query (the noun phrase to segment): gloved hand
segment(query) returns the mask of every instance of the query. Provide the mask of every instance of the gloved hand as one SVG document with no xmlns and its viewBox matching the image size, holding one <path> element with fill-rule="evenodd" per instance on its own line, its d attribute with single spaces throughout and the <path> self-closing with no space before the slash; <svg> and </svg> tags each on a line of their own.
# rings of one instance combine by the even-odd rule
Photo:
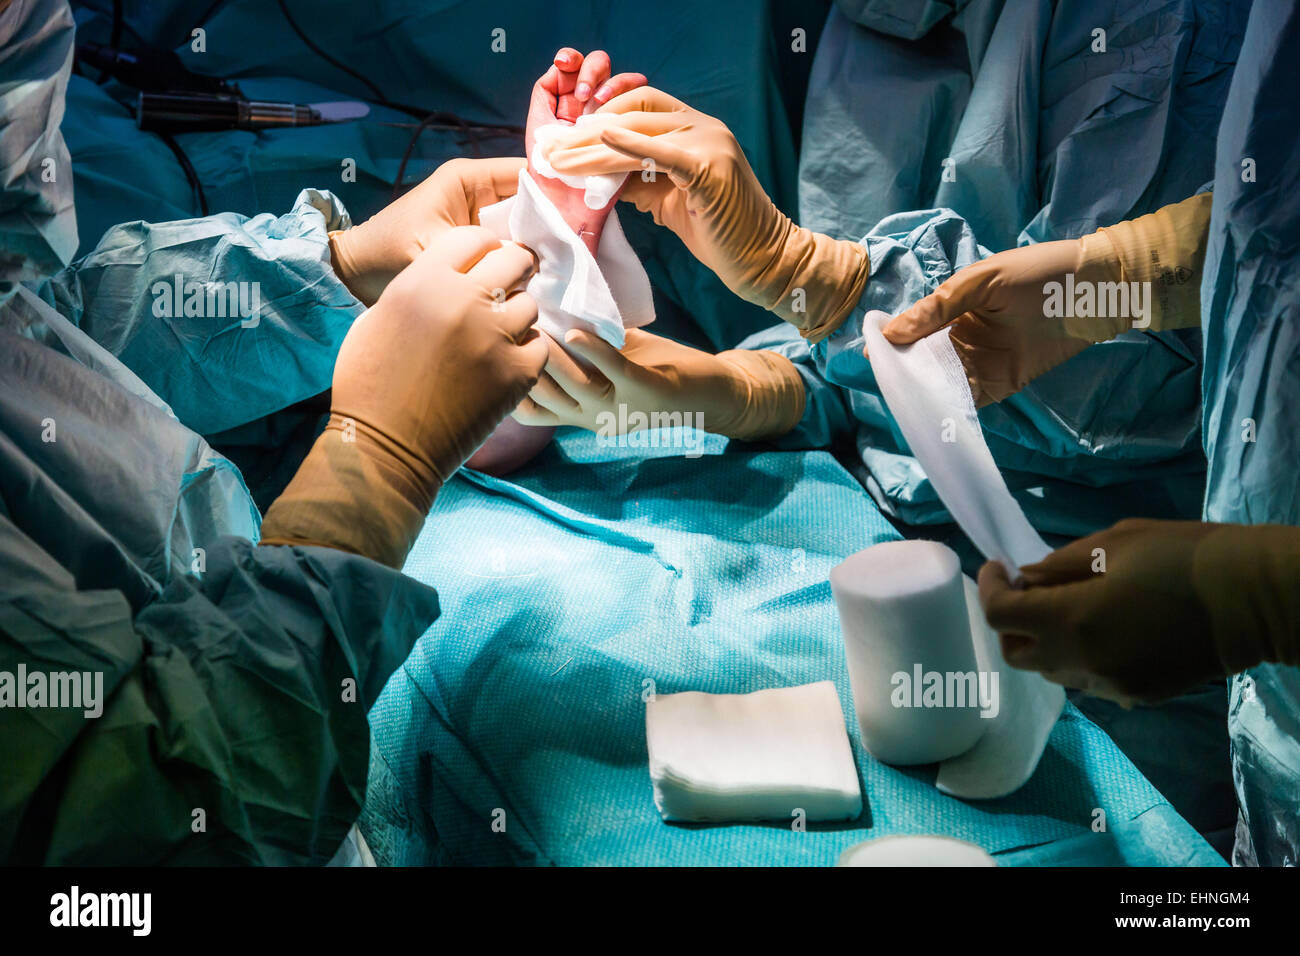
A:
<svg viewBox="0 0 1300 956">
<path fill-rule="evenodd" d="M 579 175 L 632 172 L 621 196 L 676 233 L 699 260 L 716 273 L 734 293 L 781 316 L 814 342 L 826 337 L 850 314 L 860 298 L 870 271 L 865 249 L 860 243 L 834 239 L 796 226 L 766 195 L 733 135 L 721 121 L 697 111 L 661 91 L 647 87 L 619 95 L 595 111 L 603 120 L 560 133 L 543 153 L 558 172 Z"/>
<path fill-rule="evenodd" d="M 1022 568 L 1024 589 L 1012 589 L 1002 564 L 990 562 L 979 571 L 980 596 L 990 625 L 999 632 L 1004 657 L 1011 666 L 1038 671 L 1050 680 L 1124 703 L 1166 699 L 1209 679 L 1235 673 L 1264 661 L 1300 663 L 1300 529 L 1283 526 L 1249 526 L 1178 521 L 1128 520 L 1055 551 L 1041 562 Z"/>
<path fill-rule="evenodd" d="M 625 73 L 611 76 L 612 66 L 609 56 L 603 51 L 594 51 L 586 57 L 573 48 L 563 48 L 555 56 L 553 64 L 534 86 L 526 125 L 525 142 L 526 155 L 530 158 L 529 172 L 571 228 L 578 234 L 592 254 L 596 254 L 603 225 L 618 198 L 617 193 L 604 208 L 594 210 L 586 205 L 583 190 L 566 184 L 560 180 L 540 175 L 531 165 L 536 129 L 540 126 L 553 123 L 572 125 L 579 116 L 592 112 L 605 102 L 622 93 L 645 85 L 646 77 L 639 73 Z"/>
<path fill-rule="evenodd" d="M 1103 229 L 1079 239 L 1041 243 L 1005 251 L 959 270 L 935 291 L 892 319 L 882 333 L 894 345 L 906 345 L 951 324 L 950 340 L 964 365 L 977 407 L 1001 400 L 1094 343 L 1105 341 L 1133 327 L 1159 330 L 1197 325 L 1200 321 L 1199 286 L 1212 195 L 1206 193 L 1140 218 Z M 1062 297 L 1060 313 L 1078 311 L 1063 308 L 1068 275 L 1075 290 L 1091 290 L 1094 313 L 1104 300 L 1107 315 L 1051 314 L 1048 308 L 1049 283 L 1056 283 Z M 1129 294 L 1135 281 L 1151 291 L 1142 315 L 1137 315 Z M 1126 283 L 1125 297 L 1128 312 L 1111 308 L 1111 293 L 1115 283 Z"/>
<path fill-rule="evenodd" d="M 378 303 L 358 318 L 344 339 L 335 367 L 329 424 L 282 495 L 271 505 L 262 526 L 262 544 L 317 544 L 362 554 L 399 568 L 421 527 L 438 489 L 533 386 L 547 358 L 547 342 L 535 328 L 537 306 L 524 291 L 497 300 L 493 290 L 522 288 L 535 270 L 535 258 L 524 246 L 500 241 L 483 227 L 459 227 L 435 237 L 428 248 L 388 286 Z"/>
<path fill-rule="evenodd" d="M 424 181 L 360 225 L 329 234 L 333 270 L 355 296 L 366 305 L 373 305 L 393 278 L 414 261 L 436 236 L 458 226 L 478 225 L 478 210 L 514 195 L 518 187 L 518 175 L 526 160 L 508 157 L 487 159 L 456 158 L 443 164 Z"/>
<path fill-rule="evenodd" d="M 771 351 L 732 350 L 715 355 L 636 329 L 627 330 L 624 349 L 617 350 L 593 334 L 577 329 L 566 332 L 563 348 L 551 340 L 546 370 L 512 416 L 523 424 L 570 425 L 610 434 L 639 430 L 655 426 L 654 415 L 677 416 L 676 422 L 734 438 L 753 440 L 776 437 L 791 430 L 803 415 L 805 399 L 803 380 L 787 358 Z M 591 364 L 586 368 L 566 348 Z M 634 413 L 642 413 L 645 420 L 639 423 Z"/>
</svg>

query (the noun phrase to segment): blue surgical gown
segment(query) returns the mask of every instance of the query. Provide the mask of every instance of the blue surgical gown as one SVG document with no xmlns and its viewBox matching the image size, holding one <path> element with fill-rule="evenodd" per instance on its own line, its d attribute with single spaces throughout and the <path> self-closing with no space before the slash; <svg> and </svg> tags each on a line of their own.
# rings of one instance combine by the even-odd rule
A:
<svg viewBox="0 0 1300 956">
<path fill-rule="evenodd" d="M 1300 524 L 1300 438 L 1295 409 L 1300 406 L 1300 169 L 1300 132 L 1295 121 L 1295 61 L 1300 54 L 1300 6 L 1293 0 L 1255 3 L 1224 113 L 1218 142 L 1210 235 L 1201 293 L 1205 349 L 1203 434 L 1209 465 L 1204 519 L 1223 522 Z M 1234 863 L 1300 866 L 1300 668 L 1265 663 L 1233 677 L 1229 706 L 1229 733 L 1239 812 Z"/>
<path fill-rule="evenodd" d="M 853 442 L 858 474 L 883 511 L 915 526 L 952 520 L 891 421 L 862 350 L 861 319 L 867 308 L 897 313 L 930 292 L 956 270 L 1002 248 L 1081 235 L 1193 195 L 1213 178 L 1215 135 L 1248 11 L 1241 3 L 1154 0 L 1101 6 L 1032 2 L 1005 4 L 975 0 L 913 41 L 915 28 L 949 5 L 933 3 L 842 3 L 869 27 L 833 10 L 816 55 L 805 119 L 800 190 L 801 222 L 812 229 L 865 242 L 873 270 L 859 308 L 832 337 L 810 349 L 781 328 L 758 334 L 746 346 L 777 348 L 803 367 L 810 394 L 805 420 L 788 441 L 818 447 L 838 438 Z M 979 412 L 990 449 L 1029 518 L 1044 532 L 1081 536 L 1126 516 L 1195 517 L 1203 494 L 1205 462 L 1200 439 L 1200 334 L 1193 330 L 1152 334 L 1133 332 L 1089 349 L 1030 384 L 1019 394 Z"/>
<path fill-rule="evenodd" d="M 72 27 L 61 4 L 19 0 L 0 13 L 0 68 L 21 80 L 0 83 L 8 123 L 0 127 L 0 162 L 7 173 L 0 201 L 0 475 L 0 674 L 94 673 L 102 676 L 101 714 L 87 718 L 84 708 L 4 706 L 0 717 L 0 859 L 20 863 L 309 863 L 329 860 L 359 813 L 366 789 L 370 737 L 366 714 L 388 678 L 439 611 L 434 589 L 368 559 L 323 548 L 257 547 L 260 514 L 239 471 L 202 434 L 259 426 L 298 400 L 327 390 L 336 349 L 360 307 L 328 268 L 326 232 L 347 216 L 329 193 L 306 192 L 286 216 L 224 216 L 155 225 L 133 222 L 110 230 L 85 259 L 61 269 L 76 247 L 69 172 L 58 126 L 70 58 Z M 156 317 L 153 288 L 177 275 L 259 282 L 265 309 L 255 328 L 230 320 Z M 55 176 L 42 176 L 47 156 L 55 159 Z"/>
</svg>

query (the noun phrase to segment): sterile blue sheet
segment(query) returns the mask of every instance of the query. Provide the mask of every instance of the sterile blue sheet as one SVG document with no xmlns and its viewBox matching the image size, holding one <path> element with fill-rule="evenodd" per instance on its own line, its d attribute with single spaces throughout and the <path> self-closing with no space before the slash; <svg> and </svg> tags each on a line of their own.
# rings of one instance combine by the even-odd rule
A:
<svg viewBox="0 0 1300 956">
<path fill-rule="evenodd" d="M 831 566 L 857 550 L 898 536 L 854 479 L 827 454 L 729 449 L 711 437 L 701 458 L 689 459 L 678 449 L 601 448 L 590 433 L 564 432 L 539 465 L 512 483 L 463 472 L 445 487 L 404 570 L 438 589 L 444 615 L 421 639 L 370 713 L 375 744 L 363 832 L 381 862 L 484 864 L 829 864 L 853 842 L 890 833 L 946 833 L 1001 853 L 1077 837 L 1072 861 L 1139 858 L 1146 862 L 1219 859 L 1094 725 L 1069 706 L 1057 726 L 1036 775 L 1015 796 L 988 803 L 966 803 L 937 793 L 933 768 L 891 769 L 870 759 L 861 748 L 828 576 Z M 664 824 L 654 806 L 647 765 L 643 694 L 692 690 L 739 693 L 826 679 L 837 683 L 867 806 L 860 820 L 797 832 L 779 825 L 702 826 Z M 1170 814 L 1156 841 L 1141 826 L 1110 832 L 1158 807 Z M 1100 809 L 1109 835 L 1091 829 Z"/>
</svg>

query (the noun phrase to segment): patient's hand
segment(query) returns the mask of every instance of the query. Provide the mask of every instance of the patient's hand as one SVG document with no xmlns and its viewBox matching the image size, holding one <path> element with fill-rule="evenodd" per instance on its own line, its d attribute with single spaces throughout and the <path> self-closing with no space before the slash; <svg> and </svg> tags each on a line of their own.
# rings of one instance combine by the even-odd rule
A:
<svg viewBox="0 0 1300 956">
<path fill-rule="evenodd" d="M 623 73 L 612 77 L 610 57 L 603 51 L 595 51 L 586 56 L 571 48 L 563 48 L 556 54 L 553 64 L 534 86 L 527 120 L 525 140 L 526 155 L 532 156 L 536 127 L 557 122 L 572 125 L 580 115 L 593 112 L 616 95 L 646 85 L 646 76 L 638 73 Z M 591 209 L 586 205 L 582 189 L 565 185 L 562 181 L 541 176 L 533 169 L 530 158 L 529 171 L 544 193 L 555 205 L 565 220 L 579 235 L 589 250 L 595 254 L 605 221 L 618 198 L 617 194 L 602 209 Z"/>
</svg>

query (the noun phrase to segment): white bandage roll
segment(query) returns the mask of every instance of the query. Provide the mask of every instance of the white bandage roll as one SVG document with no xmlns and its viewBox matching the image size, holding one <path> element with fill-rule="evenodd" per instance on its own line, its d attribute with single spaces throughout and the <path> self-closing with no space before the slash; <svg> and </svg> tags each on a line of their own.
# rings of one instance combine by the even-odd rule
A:
<svg viewBox="0 0 1300 956">
<path fill-rule="evenodd" d="M 862 842 L 845 850 L 837 860 L 836 867 L 996 867 L 996 862 L 985 850 L 971 843 L 937 835 L 893 835 Z"/>
<path fill-rule="evenodd" d="M 984 732 L 978 700 L 952 700 L 949 692 L 959 688 L 964 695 L 977 668 L 959 559 L 952 550 L 937 542 L 914 540 L 882 543 L 852 555 L 831 571 L 830 581 L 840 618 L 855 706 L 865 748 L 880 761 L 901 766 L 939 762 L 969 750 Z M 942 683 L 936 696 L 933 677 L 936 673 Z"/>
</svg>

